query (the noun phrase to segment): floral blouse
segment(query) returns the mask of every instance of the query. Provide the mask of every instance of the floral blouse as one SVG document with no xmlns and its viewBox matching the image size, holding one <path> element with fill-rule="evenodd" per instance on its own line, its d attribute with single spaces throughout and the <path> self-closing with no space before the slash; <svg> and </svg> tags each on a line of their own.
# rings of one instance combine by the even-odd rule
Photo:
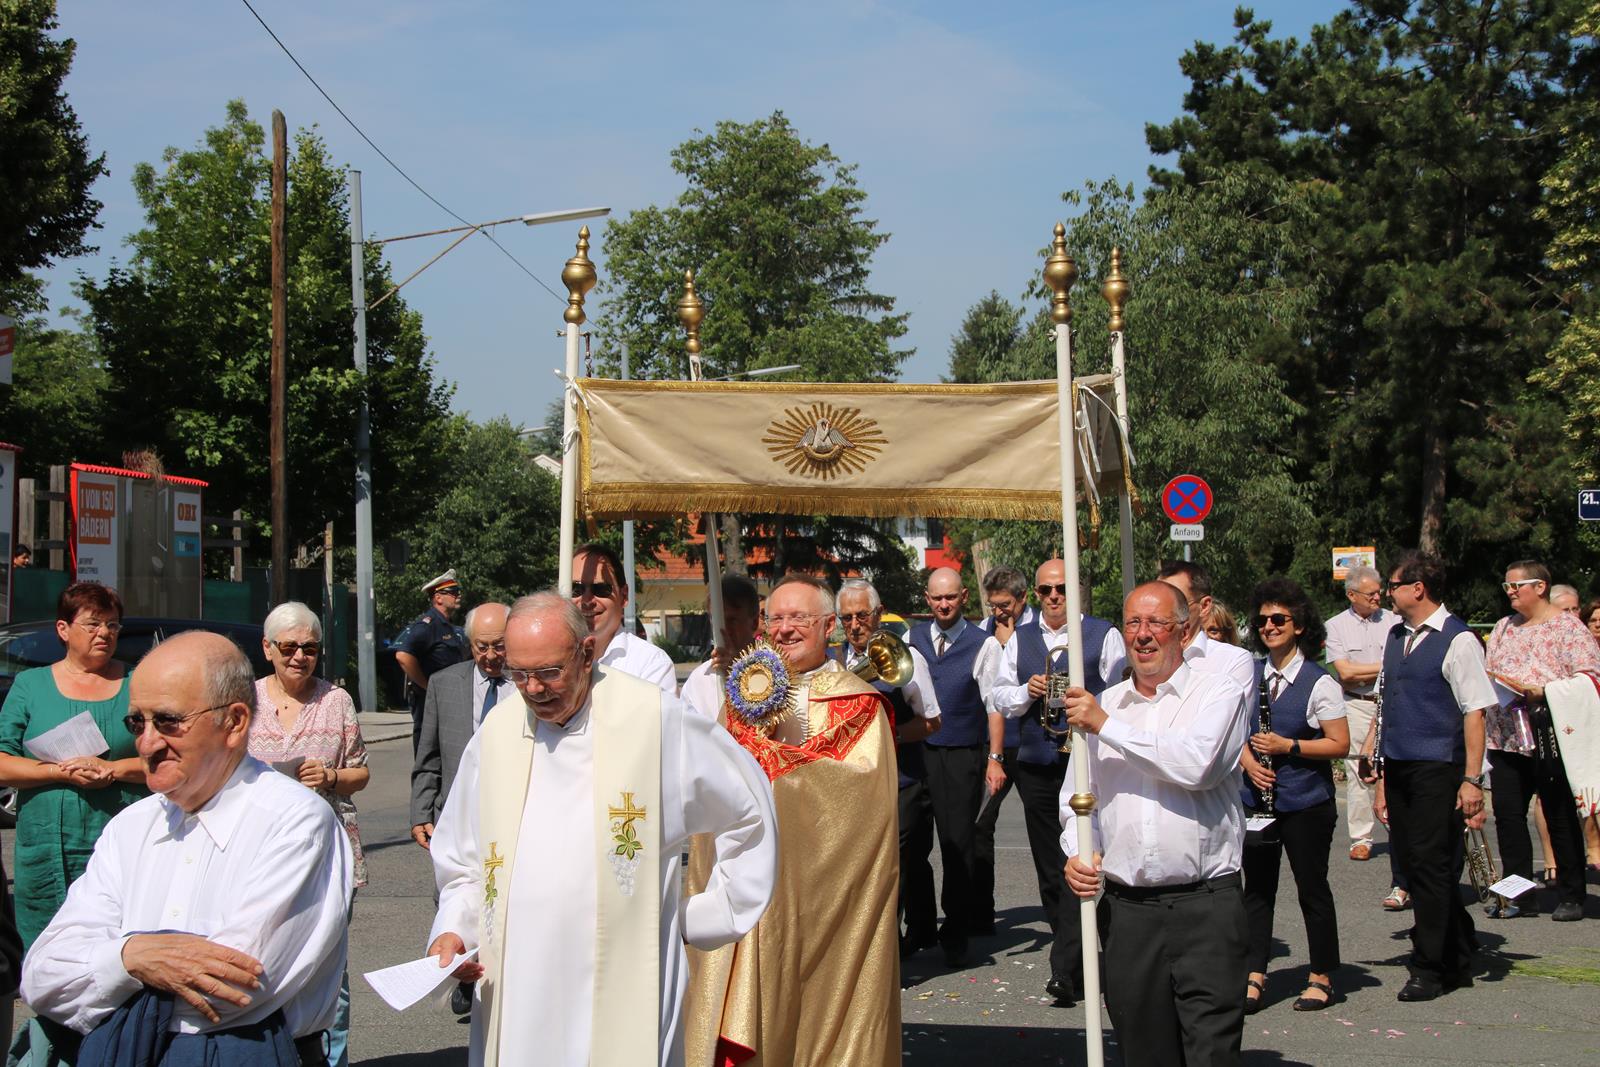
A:
<svg viewBox="0 0 1600 1067">
<path fill-rule="evenodd" d="M 1543 686 L 1550 682 L 1571 677 L 1584 670 L 1600 670 L 1600 647 L 1574 612 L 1558 612 L 1543 624 L 1524 624 L 1520 613 L 1503 618 L 1496 624 L 1488 642 L 1486 665 L 1490 672 L 1521 683 Z M 1535 750 L 1525 707 L 1520 701 L 1510 706 L 1499 706 L 1489 709 L 1486 719 L 1487 747 L 1492 750 L 1529 755 Z"/>
<path fill-rule="evenodd" d="M 347 691 L 318 678 L 290 732 L 284 731 L 274 701 L 269 694 L 267 677 L 256 681 L 257 712 L 252 719 L 248 741 L 248 754 L 271 765 L 298 757 L 319 759 L 329 769 L 366 767 L 369 758 L 359 728 L 353 701 Z M 355 884 L 357 888 L 367 885 L 367 873 L 360 839 L 356 807 L 351 797 L 329 791 L 325 795 L 351 838 Z"/>
</svg>

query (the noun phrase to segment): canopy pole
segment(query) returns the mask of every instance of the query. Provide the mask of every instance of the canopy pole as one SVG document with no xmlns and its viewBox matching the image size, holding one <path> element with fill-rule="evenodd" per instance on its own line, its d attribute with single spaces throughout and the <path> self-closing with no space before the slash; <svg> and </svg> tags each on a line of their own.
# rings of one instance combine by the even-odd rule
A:
<svg viewBox="0 0 1600 1067">
<path fill-rule="evenodd" d="M 1124 307 L 1132 289 L 1122 271 L 1122 256 L 1120 247 L 1114 246 L 1111 253 L 1111 271 L 1102 285 L 1102 294 L 1110 306 L 1110 328 L 1112 341 L 1113 383 L 1116 415 L 1120 428 L 1118 447 L 1121 452 L 1122 477 L 1119 489 L 1119 521 L 1123 599 L 1127 598 L 1135 584 L 1135 563 L 1132 514 L 1130 455 L 1122 446 L 1123 441 L 1131 440 L 1128 410 L 1124 334 Z"/>
<path fill-rule="evenodd" d="M 725 615 L 722 594 L 720 554 L 718 542 L 720 523 L 717 514 L 708 512 L 702 516 L 705 527 L 705 564 L 708 586 L 708 610 L 713 651 L 724 649 Z M 690 381 L 703 381 L 702 346 L 699 336 L 699 328 L 704 316 L 703 302 L 695 290 L 693 269 L 686 269 L 684 277 L 684 293 L 676 305 L 677 313 L 685 331 Z M 714 667 L 713 672 L 720 690 L 725 680 L 723 672 Z"/>
<path fill-rule="evenodd" d="M 585 295 L 597 282 L 597 274 L 588 256 L 590 231 L 586 225 L 580 229 L 575 255 L 567 260 L 562 271 L 562 280 L 569 292 L 568 305 L 564 312 L 566 342 L 564 388 L 558 589 L 563 597 L 571 597 L 575 532 L 578 452 L 577 401 L 576 383 L 579 369 L 580 326 L 586 318 L 583 306 Z"/>
</svg>

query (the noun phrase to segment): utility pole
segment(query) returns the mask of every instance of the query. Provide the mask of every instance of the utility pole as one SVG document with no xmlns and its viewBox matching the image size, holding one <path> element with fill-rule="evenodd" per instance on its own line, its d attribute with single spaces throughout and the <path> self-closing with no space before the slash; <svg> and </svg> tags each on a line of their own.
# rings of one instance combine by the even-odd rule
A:
<svg viewBox="0 0 1600 1067">
<path fill-rule="evenodd" d="M 289 540 L 286 465 L 286 172 L 286 124 L 282 112 L 275 109 L 272 114 L 273 142 L 270 233 L 271 286 L 270 412 L 271 544 L 271 598 L 274 606 L 288 600 L 288 552 Z"/>
<path fill-rule="evenodd" d="M 364 248 L 360 172 L 352 168 L 349 172 L 352 305 L 354 309 L 354 366 L 362 380 L 355 439 L 357 464 L 355 494 L 356 539 L 356 627 L 358 654 L 358 692 L 361 711 L 377 710 L 376 694 L 375 613 L 373 543 L 371 508 L 372 491 L 369 408 L 367 394 L 368 360 L 364 279 Z"/>
</svg>

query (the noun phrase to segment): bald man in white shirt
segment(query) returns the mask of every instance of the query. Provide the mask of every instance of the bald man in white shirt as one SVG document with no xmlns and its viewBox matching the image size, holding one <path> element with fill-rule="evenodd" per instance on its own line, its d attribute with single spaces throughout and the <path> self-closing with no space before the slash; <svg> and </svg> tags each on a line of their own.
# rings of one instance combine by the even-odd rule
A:
<svg viewBox="0 0 1600 1067">
<path fill-rule="evenodd" d="M 1249 727 L 1244 688 L 1226 674 L 1200 671 L 1184 660 L 1182 636 L 1191 618 L 1182 591 L 1159 580 L 1135 588 L 1124 603 L 1124 629 L 1133 677 L 1106 690 L 1098 700 L 1085 689 L 1068 689 L 1066 706 L 1071 724 L 1087 732 L 1091 792 L 1097 797 L 1094 855 L 1082 857 L 1065 788 L 1061 808 L 1067 884 L 1081 898 L 1092 898 L 1103 888 L 1103 953 L 1107 961 L 1105 998 L 1125 1062 L 1132 1064 L 1231 1064 L 1239 1061 L 1245 1007 L 1238 988 L 1247 967 L 1248 928 L 1242 892 L 1243 812 L 1238 796 L 1239 763 Z"/>
</svg>

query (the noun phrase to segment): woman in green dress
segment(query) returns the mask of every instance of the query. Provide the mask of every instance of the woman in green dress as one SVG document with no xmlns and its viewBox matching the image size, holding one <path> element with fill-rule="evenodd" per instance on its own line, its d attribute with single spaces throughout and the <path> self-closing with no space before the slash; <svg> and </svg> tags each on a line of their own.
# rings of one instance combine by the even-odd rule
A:
<svg viewBox="0 0 1600 1067">
<path fill-rule="evenodd" d="M 25 948 L 30 946 L 63 903 L 70 884 L 83 873 L 102 828 L 120 810 L 145 795 L 143 763 L 122 720 L 130 712 L 124 664 L 112 659 L 121 625 L 122 604 L 115 591 L 96 582 L 79 582 L 69 585 L 59 597 L 56 630 L 66 649 L 65 657 L 53 665 L 23 671 L 16 678 L 0 712 L 0 784 L 16 788 L 19 795 L 14 864 L 16 920 Z M 39 760 L 28 750 L 27 742 L 87 711 L 110 749 L 53 762 Z"/>
</svg>

